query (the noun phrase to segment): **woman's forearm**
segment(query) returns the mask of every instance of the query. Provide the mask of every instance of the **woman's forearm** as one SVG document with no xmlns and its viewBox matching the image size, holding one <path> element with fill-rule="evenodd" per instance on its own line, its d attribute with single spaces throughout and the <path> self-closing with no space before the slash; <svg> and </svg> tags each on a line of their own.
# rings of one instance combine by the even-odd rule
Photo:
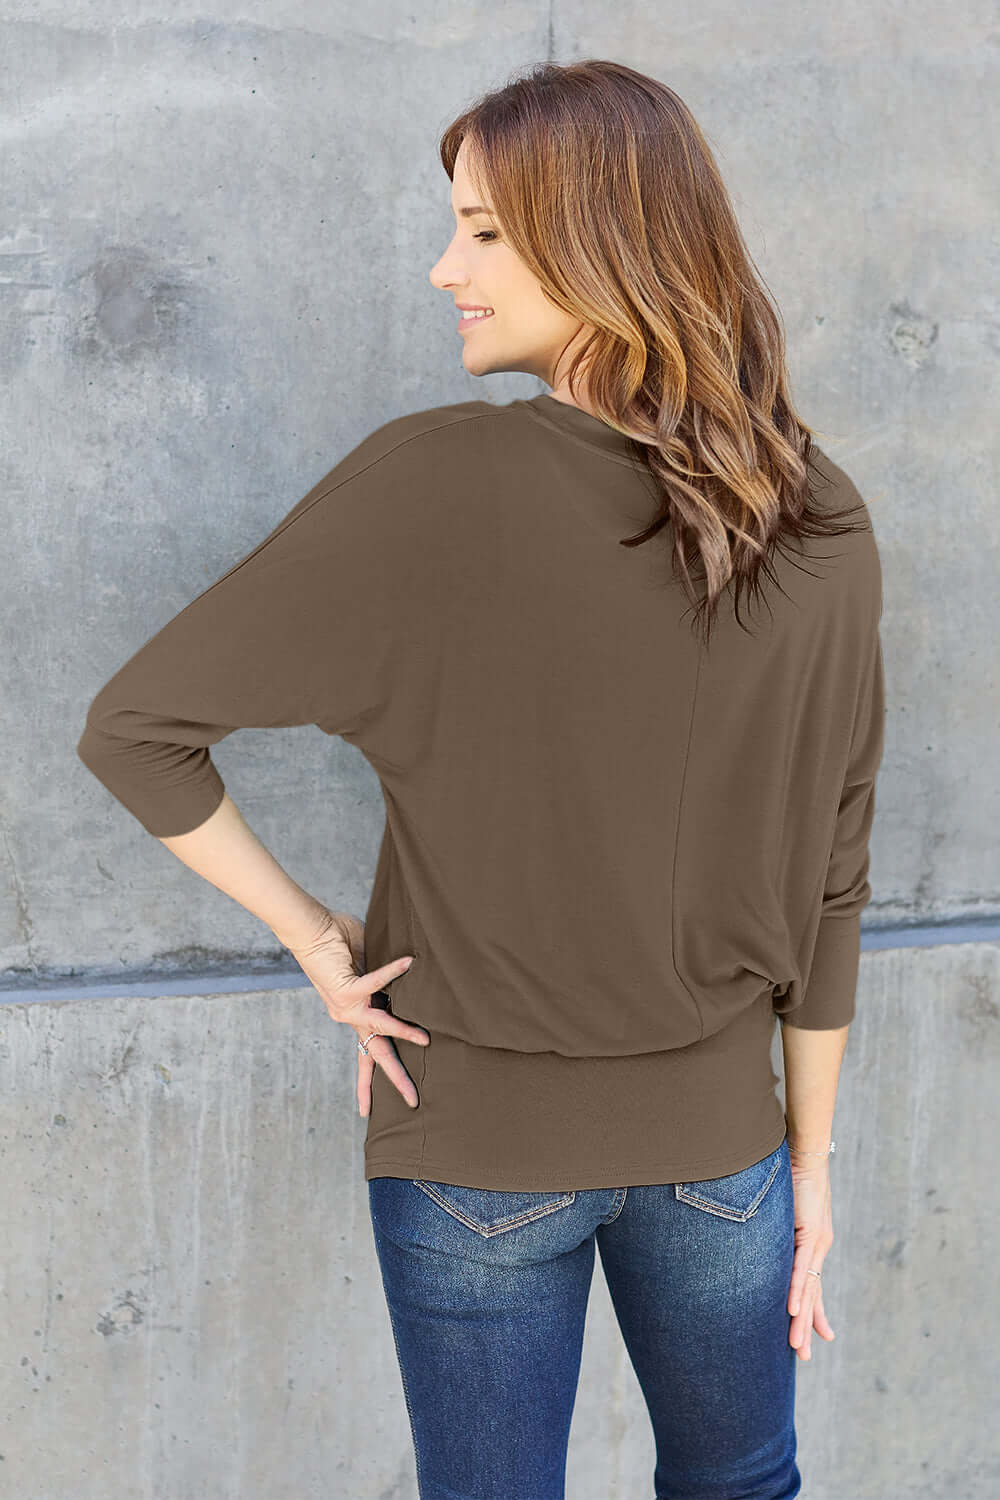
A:
<svg viewBox="0 0 1000 1500">
<path fill-rule="evenodd" d="M 328 911 L 293 880 L 248 826 L 234 801 L 226 794 L 214 813 L 196 829 L 185 834 L 159 839 L 166 847 L 194 871 L 236 901 L 268 925 L 286 948 L 306 947 L 316 935 Z"/>
<path fill-rule="evenodd" d="M 830 1144 L 838 1082 L 849 1026 L 826 1030 L 810 1029 L 781 1023 L 785 1081 L 785 1110 L 789 1142 L 808 1152 L 824 1152 Z"/>
</svg>

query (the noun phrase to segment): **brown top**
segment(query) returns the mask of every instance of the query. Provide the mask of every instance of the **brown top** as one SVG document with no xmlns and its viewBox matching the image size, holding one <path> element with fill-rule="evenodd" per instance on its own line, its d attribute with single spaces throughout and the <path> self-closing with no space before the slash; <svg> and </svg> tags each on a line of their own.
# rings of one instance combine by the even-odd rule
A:
<svg viewBox="0 0 1000 1500">
<path fill-rule="evenodd" d="M 377 1069 L 366 1141 L 366 1173 L 518 1190 L 699 1180 L 739 1170 L 774 1149 L 785 1131 L 769 1055 L 775 1018 L 806 1028 L 840 1028 L 854 1017 L 861 911 L 869 900 L 868 849 L 884 723 L 880 562 L 867 508 L 845 473 L 814 447 L 816 499 L 857 506 L 865 532 L 785 543 L 772 562 L 785 592 L 768 587 L 768 607 L 735 615 L 727 593 L 707 649 L 669 559 L 668 531 L 637 549 L 618 546 L 652 517 L 656 489 L 631 440 L 600 420 L 547 394 L 498 406 L 477 400 L 422 411 L 383 424 L 320 480 L 257 547 L 195 599 L 122 666 L 91 702 L 77 754 L 151 834 L 170 837 L 196 828 L 218 807 L 224 787 L 207 749 L 237 728 L 312 724 L 357 746 L 380 778 L 387 818 L 365 925 L 369 969 L 411 952 L 415 962 L 392 985 L 393 1012 L 429 1030 L 430 1045 L 396 1042 L 422 1102 L 411 1110 Z"/>
</svg>

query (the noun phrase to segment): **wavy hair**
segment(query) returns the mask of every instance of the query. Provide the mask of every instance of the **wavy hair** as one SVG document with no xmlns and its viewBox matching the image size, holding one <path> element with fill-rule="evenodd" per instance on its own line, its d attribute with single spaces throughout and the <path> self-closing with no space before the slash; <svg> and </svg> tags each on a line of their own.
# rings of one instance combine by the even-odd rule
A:
<svg viewBox="0 0 1000 1500">
<path fill-rule="evenodd" d="M 691 112 L 675 92 L 657 80 L 611 60 L 589 59 L 566 65 L 544 62 L 480 98 L 444 130 L 439 155 L 450 180 L 462 141 L 468 140 L 469 177 L 488 194 L 507 240 L 555 305 L 593 329 L 568 368 L 569 388 L 583 366 L 589 407 L 596 416 L 632 439 L 656 482 L 660 506 L 648 527 L 620 544 L 641 546 L 670 522 L 673 561 L 708 639 L 722 592 L 733 583 L 737 622 L 741 589 L 760 597 L 760 574 L 777 581 L 770 561 L 782 537 L 833 536 L 868 528 L 833 524 L 858 509 L 814 507 L 809 477 L 813 433 L 791 407 L 781 319 L 757 273 L 711 151 Z M 700 601 L 692 585 L 691 567 L 701 570 L 707 591 Z"/>
</svg>

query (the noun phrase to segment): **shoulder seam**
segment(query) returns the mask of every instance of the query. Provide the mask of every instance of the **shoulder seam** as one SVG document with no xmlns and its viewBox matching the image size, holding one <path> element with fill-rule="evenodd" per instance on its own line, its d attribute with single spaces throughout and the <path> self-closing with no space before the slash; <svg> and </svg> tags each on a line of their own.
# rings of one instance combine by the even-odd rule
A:
<svg viewBox="0 0 1000 1500">
<path fill-rule="evenodd" d="M 236 571 L 254 559 L 258 553 L 275 541 L 289 528 L 311 512 L 319 502 L 337 492 L 341 487 L 358 479 L 409 443 L 427 435 L 463 423 L 492 417 L 495 413 L 477 413 L 449 422 L 444 422 L 403 439 L 354 473 L 347 476 L 315 496 L 309 505 L 284 518 L 254 549 L 211 584 L 202 593 L 207 593 L 230 578 Z M 195 597 L 200 600 L 202 594 Z"/>
<path fill-rule="evenodd" d="M 288 520 L 288 525 L 310 511 L 322 499 L 335 492 L 344 485 L 360 477 L 408 444 L 430 434 L 467 423 L 490 418 L 500 413 L 491 412 L 474 414 L 457 418 L 449 422 L 443 422 L 402 439 L 392 447 L 372 460 L 362 468 L 334 484 L 317 495 L 307 508 Z M 397 420 L 407 420 L 405 416 Z M 280 530 L 285 530 L 283 525 Z"/>
</svg>

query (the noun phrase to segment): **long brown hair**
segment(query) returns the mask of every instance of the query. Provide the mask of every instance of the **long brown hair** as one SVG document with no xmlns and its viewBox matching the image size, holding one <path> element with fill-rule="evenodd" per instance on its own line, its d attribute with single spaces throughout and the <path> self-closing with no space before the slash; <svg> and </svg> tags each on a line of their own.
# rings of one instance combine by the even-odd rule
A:
<svg viewBox="0 0 1000 1500">
<path fill-rule="evenodd" d="M 507 240 L 557 306 L 595 329 L 568 369 L 569 387 L 585 362 L 588 406 L 599 418 L 631 438 L 658 484 L 659 508 L 648 527 L 621 545 L 640 546 L 671 523 L 673 560 L 708 638 L 723 590 L 734 580 L 737 621 L 741 587 L 760 597 L 760 572 L 777 581 L 770 560 L 782 537 L 833 536 L 868 528 L 833 524 L 858 508 L 813 507 L 809 464 L 813 433 L 791 407 L 781 319 L 757 273 L 711 151 L 689 109 L 671 88 L 618 62 L 590 58 L 567 65 L 544 62 L 480 98 L 445 129 L 439 155 L 450 180 L 462 141 L 467 140 L 470 178 L 488 193 Z M 690 566 L 700 562 L 708 589 L 700 603 L 692 585 Z"/>
</svg>

